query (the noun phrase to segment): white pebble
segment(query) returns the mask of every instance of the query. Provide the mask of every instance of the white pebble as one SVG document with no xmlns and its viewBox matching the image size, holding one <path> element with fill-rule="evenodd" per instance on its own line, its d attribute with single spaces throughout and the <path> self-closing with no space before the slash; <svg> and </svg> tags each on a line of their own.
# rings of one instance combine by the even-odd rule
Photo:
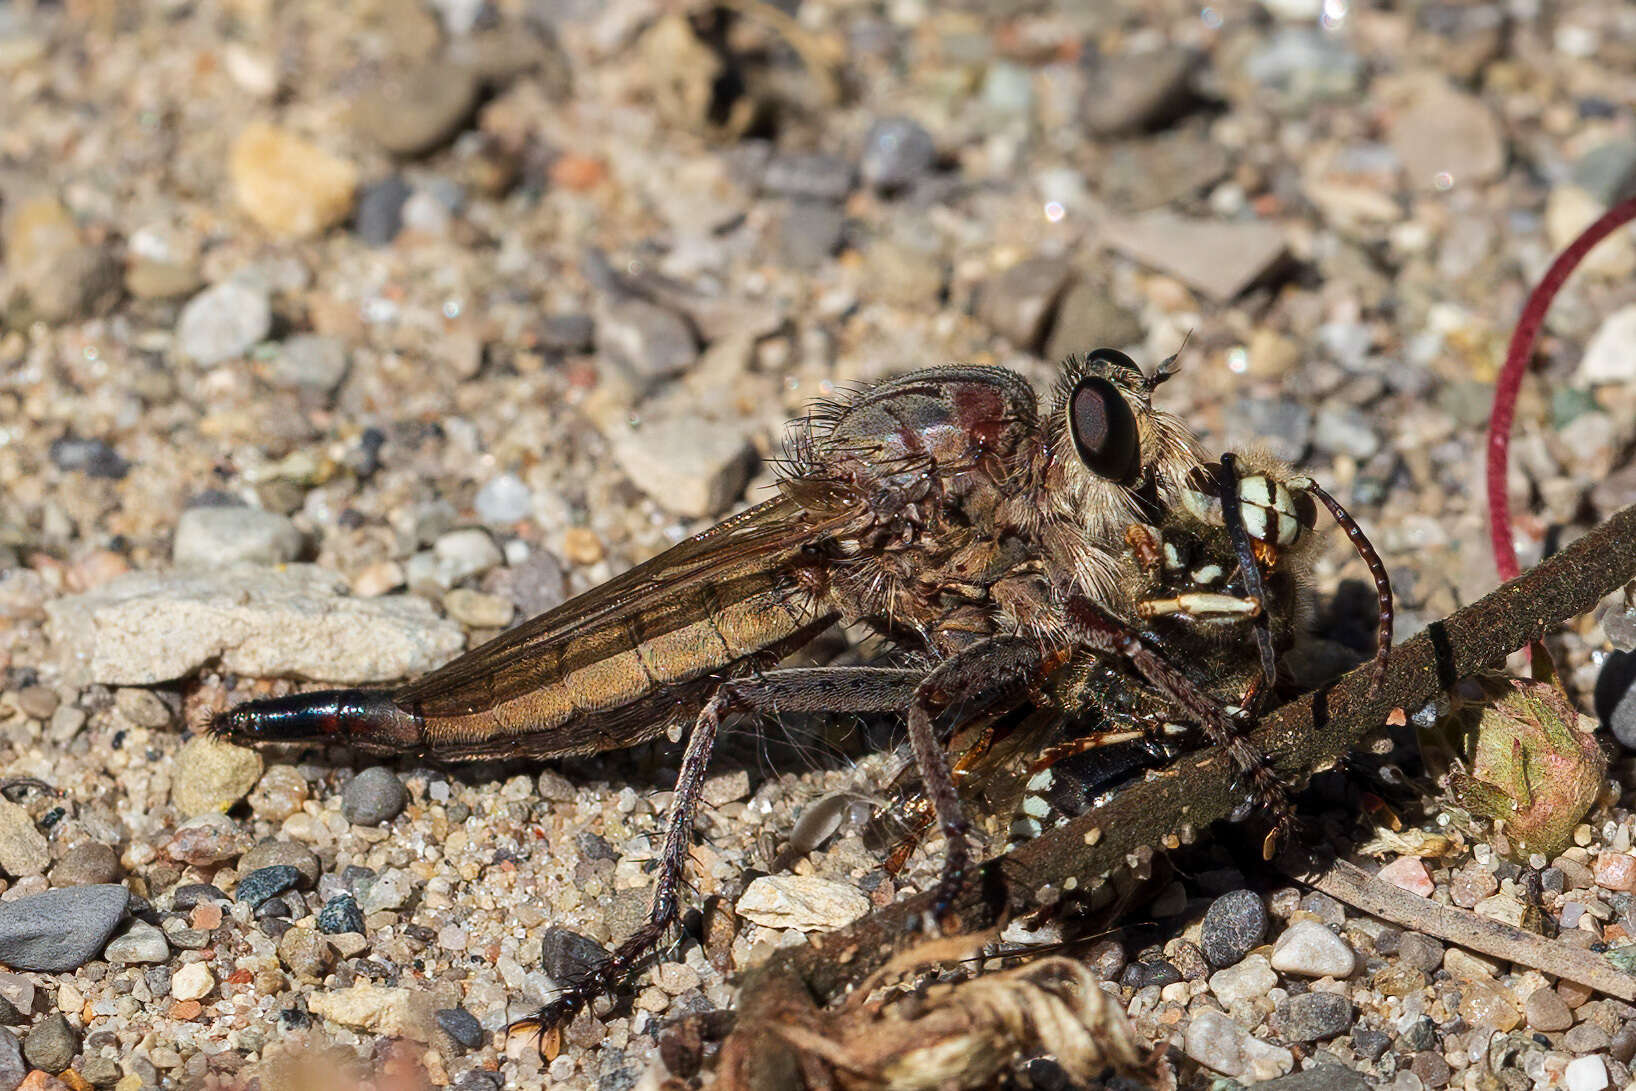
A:
<svg viewBox="0 0 1636 1091">
<path fill-rule="evenodd" d="M 1347 943 L 1319 921 L 1303 920 L 1292 925 L 1276 940 L 1271 959 L 1272 968 L 1281 972 L 1300 974 L 1304 976 L 1346 978 L 1352 974 L 1356 965 L 1356 955 Z"/>
<path fill-rule="evenodd" d="M 1568 1064 L 1564 1073 L 1564 1085 L 1567 1091 L 1602 1091 L 1610 1085 L 1606 1064 L 1600 1055 L 1592 1054 L 1577 1058 Z"/>
</svg>

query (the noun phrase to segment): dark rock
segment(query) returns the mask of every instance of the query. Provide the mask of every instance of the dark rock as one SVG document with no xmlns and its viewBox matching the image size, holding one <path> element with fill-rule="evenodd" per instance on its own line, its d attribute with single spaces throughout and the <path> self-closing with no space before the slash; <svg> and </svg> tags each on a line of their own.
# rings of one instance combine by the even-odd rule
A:
<svg viewBox="0 0 1636 1091">
<path fill-rule="evenodd" d="M 0 904 L 0 962 L 13 969 L 53 973 L 72 971 L 99 954 L 124 916 L 131 897 L 127 888 L 114 884 L 95 884 L 51 890 Z"/>
<path fill-rule="evenodd" d="M 488 1038 L 486 1033 L 476 1018 L 468 1011 L 462 1007 L 437 1010 L 435 1017 L 438 1026 L 456 1043 L 465 1050 L 475 1050 L 480 1048 Z"/>
<path fill-rule="evenodd" d="M 1452 1073 L 1450 1066 L 1443 1056 L 1438 1052 L 1427 1050 L 1415 1054 L 1408 1068 L 1426 1087 L 1435 1089 L 1447 1086 Z"/>
<path fill-rule="evenodd" d="M 1437 1033 L 1435 1024 L 1428 1016 L 1421 1016 L 1400 1034 L 1400 1042 L 1405 1050 L 1422 1051 L 1431 1049 L 1437 1043 Z"/>
<path fill-rule="evenodd" d="M 365 933 L 365 921 L 356 901 L 351 894 L 341 893 L 329 898 L 316 918 L 319 931 L 326 934 Z"/>
<path fill-rule="evenodd" d="M 378 826 L 390 821 L 401 813 L 407 802 L 407 793 L 402 783 L 392 771 L 380 766 L 372 766 L 361 771 L 344 787 L 342 797 L 342 814 L 352 823 L 368 826 Z"/>
<path fill-rule="evenodd" d="M 1264 940 L 1268 925 L 1267 910 L 1260 896 L 1252 891 L 1242 890 L 1228 893 L 1216 899 L 1207 910 L 1201 923 L 1201 947 L 1210 965 L 1220 968 L 1236 965 L 1251 950 Z"/>
<path fill-rule="evenodd" d="M 267 839 L 252 848 L 241 857 L 239 867 L 241 871 L 250 872 L 273 866 L 286 865 L 294 867 L 301 875 L 300 889 L 311 889 L 318 880 L 321 868 L 318 857 L 309 849 L 295 842 Z"/>
<path fill-rule="evenodd" d="M 54 1013 L 44 1019 L 29 1032 L 23 1045 L 23 1056 L 34 1067 L 53 1074 L 63 1072 L 68 1068 L 79 1049 L 79 1037 L 62 1013 Z"/>
<path fill-rule="evenodd" d="M 1146 960 L 1132 963 L 1125 968 L 1121 978 L 1121 984 L 1136 989 L 1152 986 L 1162 987 L 1182 980 L 1182 975 L 1174 966 L 1164 960 Z"/>
<path fill-rule="evenodd" d="M 199 904 L 212 901 L 221 902 L 230 902 L 229 897 L 216 886 L 206 883 L 190 883 L 177 887 L 172 896 L 172 908 L 178 911 L 190 910 Z"/>
<path fill-rule="evenodd" d="M 1281 1007 L 1278 1013 L 1284 1039 L 1293 1042 L 1314 1042 L 1333 1037 L 1348 1029 L 1352 1022 L 1352 1004 L 1346 996 L 1325 992 L 1310 992 L 1289 998 Z"/>
<path fill-rule="evenodd" d="M 1314 1067 L 1276 1079 L 1256 1084 L 1257 1091 L 1369 1091 L 1371 1085 L 1362 1075 L 1336 1063 L 1318 1063 Z"/>
<path fill-rule="evenodd" d="M 608 959 L 609 953 L 594 940 L 565 928 L 554 926 L 545 930 L 541 939 L 541 967 L 557 983 L 564 984 L 576 981 Z"/>
<path fill-rule="evenodd" d="M 17 1038 L 10 1029 L 0 1028 L 0 1089 L 11 1091 L 19 1086 L 26 1077 L 30 1066 L 25 1061 Z"/>
<path fill-rule="evenodd" d="M 392 242 L 402 228 L 402 209 L 413 191 L 402 177 L 393 175 L 365 185 L 360 191 L 354 219 L 354 230 L 365 243 L 372 246 L 384 246 Z"/>
<path fill-rule="evenodd" d="M 694 333 L 679 315 L 645 300 L 632 298 L 615 301 L 604 308 L 596 323 L 597 349 L 624 369 L 642 392 L 685 371 L 697 360 L 698 348 Z"/>
<path fill-rule="evenodd" d="M 124 478 L 131 464 L 119 456 L 110 445 L 99 439 L 83 439 L 72 436 L 65 436 L 52 442 L 49 448 L 49 456 L 54 465 L 63 470 L 73 472 L 82 472 L 91 477 L 117 480 Z"/>
<path fill-rule="evenodd" d="M 1389 1035 L 1381 1031 L 1366 1027 L 1357 1027 L 1352 1031 L 1351 1038 L 1353 1051 L 1361 1058 L 1371 1062 L 1378 1061 L 1390 1047 L 1391 1039 Z"/>
<path fill-rule="evenodd" d="M 538 336 L 541 347 L 565 353 L 578 353 L 591 351 L 595 342 L 595 321 L 588 313 L 562 313 L 547 316 L 541 323 Z"/>
<path fill-rule="evenodd" d="M 1087 128 L 1096 136 L 1109 136 L 1152 128 L 1174 119 L 1186 106 L 1190 98 L 1189 81 L 1198 61 L 1190 52 L 1180 49 L 1165 49 L 1158 51 L 1102 57 L 1089 66 L 1087 87 L 1083 102 L 1082 116 Z"/>
<path fill-rule="evenodd" d="M 256 910 L 266 901 L 297 887 L 303 880 L 302 873 L 294 866 L 285 864 L 265 867 L 241 875 L 235 891 L 235 901 L 246 904 Z"/>
<path fill-rule="evenodd" d="M 869 128 L 860 162 L 860 174 L 865 182 L 876 189 L 889 192 L 907 188 L 932 170 L 937 158 L 936 146 L 930 132 L 909 118 L 895 117 L 878 120 Z"/>
</svg>

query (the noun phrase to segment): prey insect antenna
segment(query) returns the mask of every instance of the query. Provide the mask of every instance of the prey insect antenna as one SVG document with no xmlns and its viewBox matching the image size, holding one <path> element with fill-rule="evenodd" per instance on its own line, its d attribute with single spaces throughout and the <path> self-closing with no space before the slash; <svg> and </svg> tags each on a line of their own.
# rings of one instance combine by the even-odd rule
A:
<svg viewBox="0 0 1636 1091">
<path fill-rule="evenodd" d="M 1336 499 L 1314 481 L 1304 479 L 1301 486 L 1316 496 L 1347 535 L 1358 555 L 1369 569 L 1377 595 L 1377 644 L 1374 659 L 1373 684 L 1377 691 L 1384 678 L 1391 647 L 1394 616 L 1393 596 L 1389 576 L 1379 555 L 1359 525 Z"/>
</svg>

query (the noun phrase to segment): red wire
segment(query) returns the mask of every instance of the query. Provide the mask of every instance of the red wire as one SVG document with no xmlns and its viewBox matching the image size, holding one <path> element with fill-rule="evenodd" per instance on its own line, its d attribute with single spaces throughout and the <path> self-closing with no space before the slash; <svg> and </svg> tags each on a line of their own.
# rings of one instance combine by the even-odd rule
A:
<svg viewBox="0 0 1636 1091">
<path fill-rule="evenodd" d="M 1548 307 L 1566 280 L 1593 247 L 1612 232 L 1636 218 L 1636 195 L 1616 204 L 1590 225 L 1557 257 L 1527 299 L 1511 338 L 1504 366 L 1498 378 L 1489 422 L 1486 475 L 1491 543 L 1500 581 L 1509 581 L 1520 574 L 1515 548 L 1507 491 L 1507 473 L 1509 446 L 1520 383 L 1534 352 Z"/>
</svg>

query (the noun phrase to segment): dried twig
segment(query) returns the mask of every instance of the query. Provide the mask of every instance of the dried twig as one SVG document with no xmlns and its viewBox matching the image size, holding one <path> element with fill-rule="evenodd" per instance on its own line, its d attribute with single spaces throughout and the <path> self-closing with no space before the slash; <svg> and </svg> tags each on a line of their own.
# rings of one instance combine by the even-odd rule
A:
<svg viewBox="0 0 1636 1091">
<path fill-rule="evenodd" d="M 1331 687 L 1296 700 L 1270 714 L 1253 733 L 1253 741 L 1286 783 L 1298 784 L 1339 762 L 1359 739 L 1379 728 L 1394 709 L 1415 710 L 1471 672 L 1496 662 L 1565 619 L 1580 614 L 1636 576 L 1636 506 L 1621 511 L 1564 551 L 1395 649 L 1383 684 L 1375 690 L 1369 667 L 1352 672 Z M 1129 787 L 1104 806 L 985 865 L 954 907 L 966 929 L 990 928 L 1006 914 L 1034 906 L 1070 890 L 1093 896 L 1166 847 L 1190 839 L 1198 830 L 1229 815 L 1241 800 L 1228 759 L 1220 752 L 1206 751 L 1180 757 L 1162 775 Z M 927 908 L 930 897 L 921 895 L 882 909 L 836 933 L 814 939 L 805 947 L 780 952 L 747 974 L 742 994 L 740 1029 L 723 1056 L 753 1054 L 764 1072 L 795 1063 L 764 1024 L 767 1019 L 800 1019 L 813 1012 L 814 1001 L 826 1004 L 886 961 Z"/>
<path fill-rule="evenodd" d="M 1375 878 L 1349 862 L 1336 860 L 1316 876 L 1303 876 L 1300 881 L 1366 913 L 1403 927 L 1484 954 L 1575 982 L 1627 1002 L 1636 1002 L 1636 978 L 1617 970 L 1601 956 L 1579 948 L 1572 947 L 1456 907 L 1441 905 Z"/>
</svg>

